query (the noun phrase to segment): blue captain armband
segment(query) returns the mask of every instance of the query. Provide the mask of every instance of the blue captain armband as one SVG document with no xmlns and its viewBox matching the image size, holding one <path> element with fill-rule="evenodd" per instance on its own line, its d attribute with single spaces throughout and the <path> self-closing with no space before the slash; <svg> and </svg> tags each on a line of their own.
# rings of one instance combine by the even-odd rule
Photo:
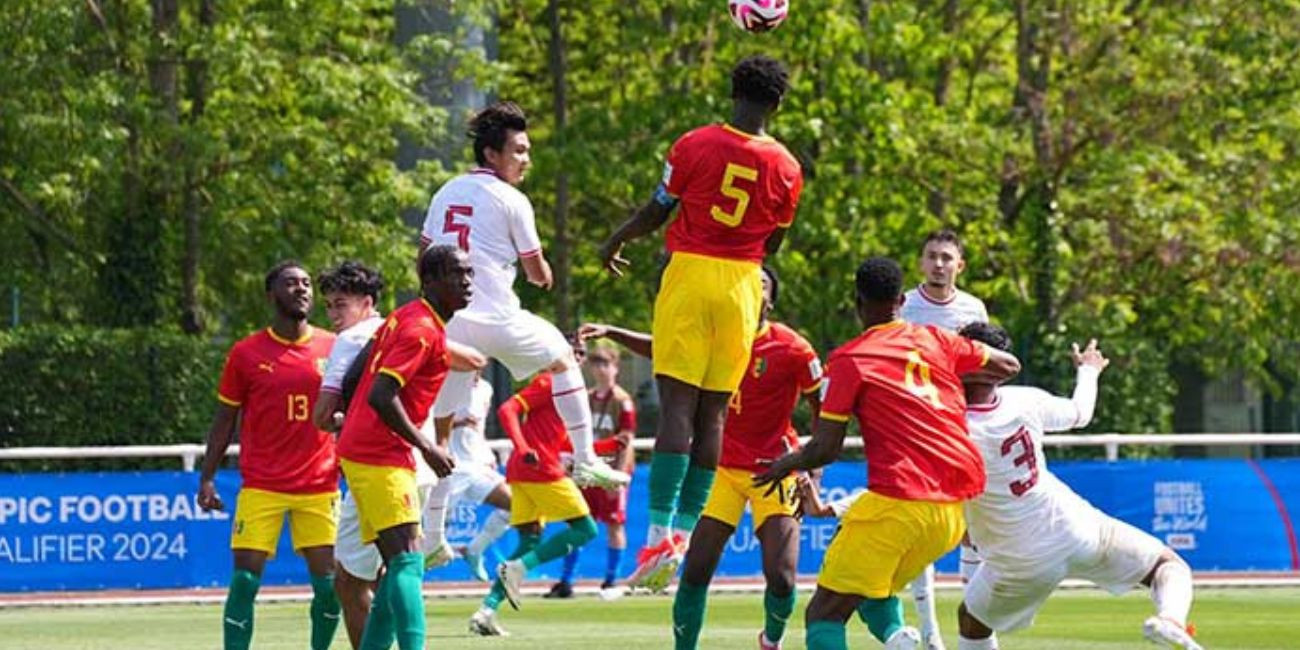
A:
<svg viewBox="0 0 1300 650">
<path fill-rule="evenodd" d="M 654 202 L 660 205 L 670 208 L 674 207 L 678 204 L 679 199 L 671 195 L 668 191 L 666 185 L 661 183 L 656 188 L 653 195 Z"/>
</svg>

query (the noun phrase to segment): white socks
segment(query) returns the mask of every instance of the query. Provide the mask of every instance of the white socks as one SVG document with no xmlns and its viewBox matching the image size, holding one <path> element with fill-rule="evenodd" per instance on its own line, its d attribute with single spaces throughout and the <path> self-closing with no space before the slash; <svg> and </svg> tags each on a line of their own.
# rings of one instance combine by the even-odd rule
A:
<svg viewBox="0 0 1300 650">
<path fill-rule="evenodd" d="M 573 444 L 575 462 L 585 463 L 597 460 L 593 447 L 592 418 L 585 383 L 580 369 L 574 365 L 562 372 L 552 373 L 553 380 L 552 394 L 556 410 L 563 421 Z"/>
<path fill-rule="evenodd" d="M 963 637 L 959 637 L 958 646 L 958 650 L 997 650 L 998 646 L 996 632 L 987 638 L 976 640 Z"/>
<path fill-rule="evenodd" d="M 934 586 L 935 582 L 935 570 L 933 565 L 929 565 L 919 576 L 912 581 L 910 586 L 920 625 L 920 631 L 924 640 L 938 633 L 939 628 L 936 619 Z"/>
<path fill-rule="evenodd" d="M 645 543 L 645 547 L 652 547 L 668 537 L 671 533 L 671 529 L 666 526 L 650 524 L 647 533 L 647 538 Z"/>
<path fill-rule="evenodd" d="M 488 517 L 480 531 L 467 546 L 466 553 L 481 556 L 490 545 L 504 534 L 509 528 L 509 522 L 510 516 L 508 511 L 497 509 Z"/>
<path fill-rule="evenodd" d="M 1166 561 L 1162 563 L 1153 578 L 1151 588 L 1151 597 L 1156 607 L 1158 616 L 1175 622 L 1185 628 L 1193 597 L 1192 575 L 1189 568 L 1181 559 Z"/>
<path fill-rule="evenodd" d="M 963 585 L 969 584 L 976 571 L 982 563 L 982 558 L 977 550 L 968 544 L 962 543 L 959 547 L 959 568 Z"/>
<path fill-rule="evenodd" d="M 425 504 L 422 527 L 426 548 L 436 548 L 446 541 L 445 527 L 446 513 L 453 481 L 446 479 L 441 479 L 432 489 Z"/>
</svg>

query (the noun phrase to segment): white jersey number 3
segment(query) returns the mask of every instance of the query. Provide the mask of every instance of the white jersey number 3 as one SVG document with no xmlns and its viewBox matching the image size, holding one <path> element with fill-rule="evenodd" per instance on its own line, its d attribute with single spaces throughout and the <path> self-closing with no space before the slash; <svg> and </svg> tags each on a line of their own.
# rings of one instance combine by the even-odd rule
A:
<svg viewBox="0 0 1300 650">
<path fill-rule="evenodd" d="M 1017 451 L 1015 447 L 1020 446 L 1019 455 L 1013 458 L 1014 465 L 1018 467 L 1024 465 L 1028 470 L 1027 478 L 1011 482 L 1009 488 L 1014 496 L 1019 497 L 1023 495 L 1035 486 L 1038 480 L 1038 471 L 1032 436 L 1028 429 L 1021 427 L 1015 434 L 1003 440 L 1001 447 L 1001 456 L 1006 457 Z"/>
</svg>

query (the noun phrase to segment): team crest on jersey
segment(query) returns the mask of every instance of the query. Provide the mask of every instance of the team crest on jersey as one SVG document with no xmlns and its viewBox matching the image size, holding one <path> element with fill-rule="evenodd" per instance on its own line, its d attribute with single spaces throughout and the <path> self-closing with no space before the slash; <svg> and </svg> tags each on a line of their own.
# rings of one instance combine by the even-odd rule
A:
<svg viewBox="0 0 1300 650">
<path fill-rule="evenodd" d="M 767 369 L 767 361 L 766 357 L 756 357 L 753 363 L 753 367 L 752 374 L 755 379 L 761 378 Z"/>
<path fill-rule="evenodd" d="M 318 374 L 323 375 L 327 367 L 328 362 L 328 358 L 317 358 L 315 363 Z"/>
</svg>

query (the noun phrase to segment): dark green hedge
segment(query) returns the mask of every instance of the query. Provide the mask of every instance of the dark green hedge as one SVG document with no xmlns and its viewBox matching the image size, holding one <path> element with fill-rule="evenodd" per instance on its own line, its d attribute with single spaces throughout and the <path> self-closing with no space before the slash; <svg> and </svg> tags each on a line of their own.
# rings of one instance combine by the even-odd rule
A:
<svg viewBox="0 0 1300 650">
<path fill-rule="evenodd" d="M 35 326 L 0 333 L 0 447 L 122 445 L 191 443 L 202 442 L 215 406 L 215 390 L 227 346 L 177 332 L 141 329 L 102 329 Z M 108 460 L 76 463 L 32 462 L 0 464 L 0 470 L 103 469 L 161 467 L 180 469 L 179 461 Z"/>
</svg>

